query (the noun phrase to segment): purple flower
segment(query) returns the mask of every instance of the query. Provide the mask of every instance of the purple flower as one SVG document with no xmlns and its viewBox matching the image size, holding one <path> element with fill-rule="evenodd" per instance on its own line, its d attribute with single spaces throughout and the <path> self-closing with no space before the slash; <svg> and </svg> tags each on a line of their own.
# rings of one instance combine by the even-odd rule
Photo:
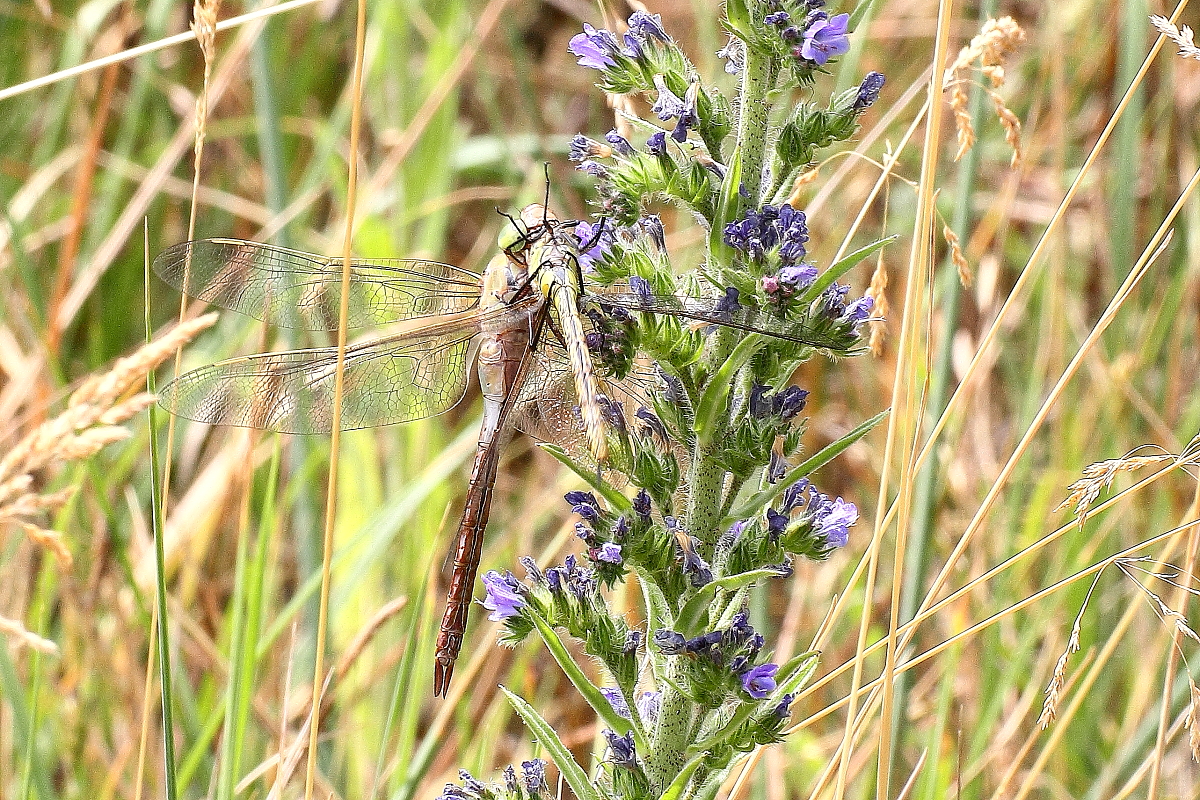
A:
<svg viewBox="0 0 1200 800">
<path fill-rule="evenodd" d="M 620 545 L 610 542 L 606 542 L 598 549 L 594 559 L 597 561 L 617 565 L 622 563 L 623 559 Z"/>
<path fill-rule="evenodd" d="M 605 134 L 605 139 L 619 155 L 628 157 L 634 153 L 634 149 L 628 140 L 614 129 Z"/>
<path fill-rule="evenodd" d="M 717 52 L 717 56 L 725 60 L 724 71 L 729 74 L 739 74 L 744 66 L 744 55 L 740 41 L 731 36 L 726 46 Z"/>
<path fill-rule="evenodd" d="M 620 690 L 616 688 L 601 687 L 600 690 L 601 694 L 609 701 L 617 715 L 625 719 L 631 719 L 630 710 L 624 697 Z"/>
<path fill-rule="evenodd" d="M 613 526 L 612 531 L 613 537 L 619 540 L 622 539 L 628 534 L 630 527 L 628 520 L 624 515 L 620 515 L 617 519 Z"/>
<path fill-rule="evenodd" d="M 686 534 L 680 529 L 675 538 L 677 548 L 680 554 L 684 574 L 688 576 L 693 586 L 699 588 L 713 581 L 713 574 L 710 567 L 698 553 L 699 541 L 694 537 Z M 669 527 L 673 527 L 666 521 L 672 518 L 668 517 L 663 520 Z"/>
<path fill-rule="evenodd" d="M 655 631 L 652 638 L 657 648 L 665 655 L 678 655 L 683 653 L 688 640 L 683 635 L 671 630 L 663 629 Z"/>
<path fill-rule="evenodd" d="M 766 513 L 768 534 L 773 542 L 779 538 L 785 530 L 790 520 L 789 514 L 779 512 L 771 508 L 767 508 Z"/>
<path fill-rule="evenodd" d="M 848 25 L 849 21 L 849 14 L 843 13 L 828 19 L 819 19 L 806 28 L 803 35 L 804 41 L 800 48 L 800 56 L 821 65 L 826 64 L 829 58 L 846 53 L 849 49 Z"/>
<path fill-rule="evenodd" d="M 772 413 L 785 421 L 792 419 L 804 409 L 809 392 L 796 386 L 788 386 L 784 391 L 776 394 L 772 401 Z"/>
<path fill-rule="evenodd" d="M 638 767 L 634 746 L 634 741 L 632 731 L 623 737 L 618 735 L 612 730 L 604 729 L 602 732 L 608 744 L 614 765 L 635 771 Z"/>
<path fill-rule="evenodd" d="M 752 259 L 761 263 L 777 247 L 780 263 L 785 266 L 790 266 L 802 260 L 806 254 L 805 245 L 809 238 L 805 214 L 786 204 L 781 206 L 764 205 L 760 210 L 749 209 L 741 220 L 728 223 L 724 230 L 724 243 L 746 254 Z M 772 293 L 779 287 L 776 285 L 768 290 L 764 282 L 764 290 Z"/>
<path fill-rule="evenodd" d="M 718 630 L 714 630 L 688 640 L 684 643 L 684 651 L 688 653 L 706 653 L 711 650 L 714 646 L 721 644 L 724 638 L 724 633 Z"/>
<path fill-rule="evenodd" d="M 670 88 L 666 85 L 664 75 L 656 74 L 653 78 L 654 84 L 658 92 L 658 96 L 651 110 L 660 120 L 667 121 L 680 116 L 687 111 L 685 101 L 672 92 Z"/>
<path fill-rule="evenodd" d="M 576 169 L 597 178 L 605 178 L 608 173 L 607 168 L 598 162 L 593 160 L 585 160 L 578 165 Z"/>
<path fill-rule="evenodd" d="M 644 278 L 635 275 L 629 278 L 629 284 L 630 288 L 642 304 L 649 304 L 651 300 L 652 296 L 651 288 L 649 282 Z"/>
<path fill-rule="evenodd" d="M 637 419 L 641 421 L 645 432 L 648 436 L 656 438 L 661 442 L 666 443 L 669 438 L 668 433 L 664 424 L 655 414 L 643 406 L 638 409 L 635 415 Z"/>
<path fill-rule="evenodd" d="M 847 305 L 844 317 L 852 322 L 855 326 L 868 319 L 871 310 L 874 304 L 873 298 L 869 296 L 864 296 Z"/>
<path fill-rule="evenodd" d="M 699 87 L 697 82 L 690 83 L 683 99 L 679 97 L 666 85 L 664 75 L 656 74 L 653 79 L 659 95 L 651 110 L 664 122 L 677 117 L 677 124 L 670 136 L 679 143 L 686 141 L 688 129 L 696 127 L 700 122 L 696 109 Z"/>
<path fill-rule="evenodd" d="M 665 251 L 666 247 L 665 238 L 665 231 L 660 217 L 655 214 L 650 214 L 640 218 L 637 222 L 637 228 L 649 238 L 655 245 L 659 251 Z"/>
<path fill-rule="evenodd" d="M 665 131 L 658 131 L 650 136 L 647 140 L 646 144 L 647 150 L 651 155 L 661 156 L 666 154 L 666 137 L 667 135 Z"/>
<path fill-rule="evenodd" d="M 872 71 L 866 75 L 860 85 L 858 93 L 851 110 L 858 111 L 864 110 L 876 102 L 887 78 L 882 74 Z"/>
<path fill-rule="evenodd" d="M 805 502 L 804 493 L 811 485 L 807 478 L 802 478 L 784 490 L 782 497 L 781 509 L 786 513 L 794 509 L 802 506 Z"/>
<path fill-rule="evenodd" d="M 783 695 L 778 704 L 772 710 L 772 714 L 781 720 L 787 720 L 790 716 L 790 706 L 796 696 L 793 692 Z"/>
<path fill-rule="evenodd" d="M 724 296 L 719 299 L 712 309 L 714 313 L 728 315 L 743 308 L 739 302 L 739 292 L 737 288 L 733 287 L 727 287 Z"/>
<path fill-rule="evenodd" d="M 519 797 L 521 790 L 517 780 L 515 769 L 509 764 L 504 769 L 502 773 L 504 777 L 506 790 L 510 796 Z"/>
<path fill-rule="evenodd" d="M 817 267 L 807 264 L 791 264 L 780 269 L 776 277 L 780 285 L 793 292 L 805 289 L 813 283 L 818 275 Z M 783 247 L 789 247 L 786 243 Z"/>
<path fill-rule="evenodd" d="M 648 726 L 653 725 L 657 720 L 661 705 L 661 692 L 647 691 L 635 699 L 635 706 L 644 724 Z"/>
<path fill-rule="evenodd" d="M 790 15 L 785 11 L 778 11 L 766 15 L 763 20 L 765 24 L 777 26 L 785 26 L 790 19 Z"/>
<path fill-rule="evenodd" d="M 576 490 L 565 493 L 564 498 L 568 504 L 572 506 L 572 511 L 587 519 L 595 519 L 599 517 L 599 507 L 598 502 L 592 493 L 583 491 Z"/>
<path fill-rule="evenodd" d="M 546 578 L 532 557 L 528 556 L 522 556 L 517 560 L 525 567 L 528 576 L 531 582 L 536 585 L 542 586 L 546 586 Z"/>
<path fill-rule="evenodd" d="M 588 273 L 592 270 L 595 263 L 601 261 L 611 253 L 614 240 L 610 227 L 603 218 L 594 224 L 582 221 L 577 224 L 573 232 L 580 245 L 579 261 L 581 269 Z M 595 162 L 584 162 L 588 164 L 595 164 Z"/>
<path fill-rule="evenodd" d="M 775 484 L 785 476 L 790 466 L 789 462 L 782 454 L 773 448 L 770 454 L 770 459 L 765 472 L 765 476 L 769 484 Z"/>
<path fill-rule="evenodd" d="M 493 570 L 487 572 L 482 579 L 487 593 L 483 603 L 484 607 L 492 611 L 488 618 L 492 621 L 501 621 L 517 615 L 526 603 L 521 591 L 525 588 L 509 572 L 502 576 L 498 571 Z"/>
<path fill-rule="evenodd" d="M 602 70 L 616 66 L 617 62 L 611 57 L 620 50 L 620 46 L 613 34 L 605 29 L 596 29 L 589 24 L 584 23 L 584 31 L 572 37 L 568 45 L 568 50 L 578 57 L 578 64 L 582 66 Z"/>
<path fill-rule="evenodd" d="M 856 523 L 858 516 L 858 510 L 854 504 L 846 502 L 841 498 L 831 501 L 825 496 L 821 494 L 822 505 L 813 508 L 814 516 L 813 523 L 814 527 L 825 540 L 829 547 L 844 547 L 848 541 L 848 528 Z"/>
<path fill-rule="evenodd" d="M 534 759 L 521 762 L 524 786 L 530 795 L 535 795 L 548 788 L 545 777 L 546 762 L 540 759 Z"/>
<path fill-rule="evenodd" d="M 635 513 L 644 519 L 649 519 L 651 510 L 651 499 L 648 493 L 644 489 L 640 489 L 632 502 L 632 507 Z"/>
<path fill-rule="evenodd" d="M 671 43 L 671 37 L 665 32 L 660 15 L 652 14 L 642 11 L 636 11 L 628 18 L 628 27 L 634 35 L 645 41 L 653 38 L 665 43 Z"/>
<path fill-rule="evenodd" d="M 642 633 L 638 630 L 629 630 L 626 634 L 622 647 L 622 652 L 627 655 L 635 655 L 642 642 Z"/>
<path fill-rule="evenodd" d="M 571 161 L 581 161 L 591 158 L 605 158 L 611 156 L 612 148 L 607 145 L 589 138 L 581 134 L 577 134 L 571 139 L 568 156 Z"/>
<path fill-rule="evenodd" d="M 775 680 L 775 676 L 779 669 L 778 665 L 771 663 L 756 666 L 741 674 L 741 682 L 744 689 L 751 697 L 757 700 L 763 699 L 776 689 L 777 685 Z"/>
<path fill-rule="evenodd" d="M 484 796 L 488 791 L 487 785 L 475 778 L 466 769 L 460 769 L 459 774 L 465 790 L 475 796 Z"/>
</svg>

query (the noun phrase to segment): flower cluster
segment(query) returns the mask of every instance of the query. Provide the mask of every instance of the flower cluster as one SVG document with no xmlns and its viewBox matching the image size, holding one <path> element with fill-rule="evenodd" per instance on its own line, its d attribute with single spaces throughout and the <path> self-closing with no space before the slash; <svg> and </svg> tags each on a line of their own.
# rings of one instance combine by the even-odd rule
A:
<svg viewBox="0 0 1200 800">
<path fill-rule="evenodd" d="M 818 491 L 810 475 L 870 429 L 873 422 L 801 460 L 809 391 L 791 383 L 797 366 L 818 351 L 844 357 L 861 351 L 859 327 L 871 315 L 871 298 L 854 299 L 843 278 L 855 259 L 822 268 L 808 260 L 812 219 L 788 201 L 795 178 L 820 148 L 849 138 L 885 83 L 877 72 L 821 107 L 805 100 L 771 111 L 774 103 L 812 86 L 824 68 L 849 49 L 849 14 L 826 12 L 823 0 L 733 0 L 725 5 L 726 68 L 747 74 L 733 103 L 699 75 L 656 15 L 636 11 L 619 33 L 587 26 L 568 45 L 580 65 L 596 71 L 605 91 L 644 95 L 647 119 L 623 118 L 603 136 L 576 135 L 568 154 L 595 183 L 600 217 L 570 226 L 588 284 L 580 301 L 584 339 L 602 386 L 596 409 L 610 447 L 602 464 L 574 452 L 569 436 L 550 450 L 589 485 L 566 494 L 580 552 L 546 569 L 524 556 L 525 579 L 497 570 L 485 574 L 485 606 L 502 626 L 501 643 L 510 646 L 536 636 L 596 715 L 601 761 L 591 777 L 573 762 L 557 733 L 526 702 L 513 704 L 580 798 L 714 797 L 737 754 L 781 739 L 796 697 L 816 668 L 816 654 L 777 654 L 754 603 L 758 587 L 793 575 L 795 559 L 823 560 L 848 543 L 859 512 L 854 504 Z M 706 248 L 701 268 L 680 275 L 673 267 L 662 220 L 649 210 L 664 203 L 676 204 L 701 220 Z M 605 593 L 635 575 L 645 607 L 628 616 L 611 608 Z M 446 792 L 447 800 L 492 800 L 476 782 Z M 579 647 L 598 667 L 577 664 Z"/>
<path fill-rule="evenodd" d="M 521 762 L 521 775 L 509 764 L 503 771 L 504 785 L 491 785 L 478 780 L 465 770 L 460 770 L 461 786 L 452 783 L 446 784 L 438 800 L 531 800 L 551 796 L 546 779 L 546 762 L 539 759 L 534 759 Z"/>
<path fill-rule="evenodd" d="M 806 254 L 805 244 L 810 240 L 805 213 L 794 209 L 789 205 L 785 204 L 781 206 L 764 205 L 761 209 L 747 211 L 741 220 L 731 222 L 724 228 L 724 242 L 759 264 L 766 262 L 769 256 L 777 258 L 778 264 L 785 267 L 792 266 L 803 260 Z"/>
</svg>

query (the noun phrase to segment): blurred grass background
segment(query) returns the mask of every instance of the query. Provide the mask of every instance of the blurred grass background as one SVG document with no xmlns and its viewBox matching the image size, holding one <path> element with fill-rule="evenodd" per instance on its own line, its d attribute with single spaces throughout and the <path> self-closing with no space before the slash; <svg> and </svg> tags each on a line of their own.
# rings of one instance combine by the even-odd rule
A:
<svg viewBox="0 0 1200 800">
<path fill-rule="evenodd" d="M 892 795 L 919 763 L 910 797 L 1200 797 L 1181 718 L 1188 696 L 1173 656 L 1172 632 L 1130 580 L 1106 571 L 1087 611 L 1056 724 L 1044 733 L 1035 726 L 1043 691 L 1089 587 L 1084 569 L 1195 517 L 1193 479 L 1173 470 L 1076 528 L 1053 510 L 1088 463 L 1120 457 L 1144 443 L 1178 454 L 1197 431 L 1198 210 L 1194 200 L 1175 219 L 1175 238 L 1058 399 L 950 573 L 941 598 L 1017 554 L 1009 567 L 922 621 L 909 657 L 990 620 L 906 672 L 898 702 Z M 975 280 L 963 288 L 952 264 L 938 260 L 924 364 L 931 424 L 1022 272 L 1029 280 L 919 482 L 903 570 L 893 564 L 893 532 L 884 538 L 870 641 L 885 635 L 891 583 L 903 581 L 901 620 L 910 618 L 1065 367 L 1196 169 L 1200 65 L 1163 47 L 1038 260 L 1028 259 L 1156 38 L 1145 16 L 1172 10 L 1132 0 L 953 8 L 952 48 L 966 44 L 987 16 L 1012 14 L 1028 33 L 1000 92 L 1023 123 L 1024 160 L 1015 168 L 989 103 L 975 102 L 979 143 L 958 163 L 945 136 L 936 183 L 940 217 L 958 233 Z M 479 422 L 476 389 L 461 407 L 436 419 L 345 436 L 328 653 L 340 672 L 323 716 L 318 794 L 341 797 L 431 797 L 463 767 L 482 778 L 537 751 L 495 687 L 501 682 L 532 699 L 585 763 L 600 756 L 594 717 L 535 645 L 499 650 L 493 626 L 476 614 L 449 701 L 431 698 L 432 647 L 442 606 L 446 541 L 457 516 Z M 194 41 L 0 100 L 0 452 L 60 407 L 67 392 L 143 340 L 141 220 L 148 220 L 151 255 L 186 237 L 194 102 L 203 66 Z M 611 26 L 630 9 L 610 6 L 606 18 L 584 0 L 392 0 L 370 4 L 356 253 L 366 256 L 428 256 L 480 270 L 506 211 L 540 197 L 547 159 L 560 214 L 586 215 L 588 182 L 564 158 L 571 134 L 603 135 L 614 117 L 565 47 L 584 20 Z M 182 797 L 267 796 L 280 754 L 295 751 L 311 678 L 328 441 L 178 425 L 166 537 L 179 788 Z M 138 417 L 131 437 L 87 461 L 39 477 L 47 488 L 79 487 L 71 501 L 44 524 L 63 533 L 74 560 L 65 567 L 12 525 L 1 542 L 0 615 L 57 644 L 56 655 L 16 645 L 0 648 L 0 798 L 163 797 L 159 712 L 151 708 L 147 763 L 138 771 L 154 589 L 146 424 Z M 354 8 L 329 0 L 219 34 L 196 235 L 256 238 L 323 253 L 338 252 L 344 220 Z M 853 146 L 877 163 L 898 148 L 895 176 L 869 207 L 854 244 L 898 232 L 883 258 L 890 275 L 888 338 L 881 356 L 805 365 L 797 380 L 811 391 L 810 452 L 889 405 L 920 162 L 920 134 L 899 148 L 924 96 L 938 4 L 879 1 L 816 97 L 853 85 L 871 68 L 889 81 Z M 186 30 L 190 4 L 175 1 L 1 2 L 0 85 L 6 87 Z M 823 565 L 802 565 L 787 587 L 772 587 L 770 619 L 785 651 L 806 648 L 838 594 L 849 601 L 823 641 L 822 676 L 853 662 L 863 584 L 847 585 L 868 545 L 883 457 L 882 431 L 823 471 L 818 483 L 864 510 L 850 547 Z M 574 547 L 562 493 L 577 484 L 520 436 L 509 447 L 499 481 L 482 569 L 512 569 L 519 554 L 555 561 Z M 764 753 L 737 795 L 769 799 L 831 795 L 850 677 L 844 672 L 800 699 L 790 740 Z M 806 197 L 815 263 L 828 265 L 879 176 L 878 165 L 854 156 L 827 161 Z M 733 83 L 714 54 L 724 43 L 715 2 L 649 3 L 707 76 Z M 259 325 L 230 313 L 183 354 L 186 368 L 261 347 Z M 877 712 L 850 759 L 849 797 L 875 794 Z M 665 210 L 676 264 L 699 252 L 700 234 L 685 216 Z M 1189 566 L 1197 539 L 1186 529 L 1143 552 Z M 179 298 L 159 282 L 150 286 L 156 325 L 174 318 Z M 270 331 L 271 346 L 314 345 L 295 332 Z M 1188 610 L 1164 583 L 1145 582 L 1175 609 Z M 864 264 L 852 279 L 863 290 L 875 264 Z M 222 19 L 254 8 L 226 1 Z M 870 679 L 884 663 L 877 653 L 863 665 Z"/>
</svg>

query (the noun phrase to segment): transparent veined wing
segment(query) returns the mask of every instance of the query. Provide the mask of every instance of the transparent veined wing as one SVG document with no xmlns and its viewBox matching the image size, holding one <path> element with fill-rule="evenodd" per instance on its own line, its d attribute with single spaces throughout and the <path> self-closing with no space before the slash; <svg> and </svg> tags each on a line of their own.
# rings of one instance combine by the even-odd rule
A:
<svg viewBox="0 0 1200 800">
<path fill-rule="evenodd" d="M 601 304 L 621 307 L 629 311 L 672 316 L 691 323 L 726 326 L 749 332 L 759 333 L 817 348 L 835 349 L 844 346 L 844 342 L 835 339 L 800 322 L 783 317 L 770 310 L 741 307 L 731 311 L 721 308 L 722 297 L 703 297 L 679 295 L 638 294 L 621 285 L 611 288 L 588 285 L 586 296 Z"/>
<path fill-rule="evenodd" d="M 234 239 L 207 239 L 176 244 L 160 253 L 153 262 L 154 271 L 170 285 L 195 298 L 284 327 L 313 330 L 337 330 L 339 317 L 342 264 L 340 257 L 325 257 L 266 244 Z M 462 312 L 477 306 L 480 298 L 480 277 L 453 265 L 420 259 L 352 259 L 347 320 L 349 328 L 377 326 L 408 319 Z"/>
<path fill-rule="evenodd" d="M 344 365 L 341 428 L 345 430 L 406 422 L 440 414 L 456 405 L 465 394 L 469 373 L 468 359 L 472 340 L 481 330 L 494 330 L 507 325 L 525 325 L 541 299 L 532 296 L 513 305 L 348 346 Z M 332 430 L 336 347 L 259 354 L 227 360 L 190 371 L 161 389 L 159 403 L 172 413 L 195 421 L 301 434 L 326 433 Z"/>
</svg>

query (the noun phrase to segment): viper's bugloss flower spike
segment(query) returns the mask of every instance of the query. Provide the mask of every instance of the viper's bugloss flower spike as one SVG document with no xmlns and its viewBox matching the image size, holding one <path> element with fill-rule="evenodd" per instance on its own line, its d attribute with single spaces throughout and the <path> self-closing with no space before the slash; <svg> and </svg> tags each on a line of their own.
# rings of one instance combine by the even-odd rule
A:
<svg viewBox="0 0 1200 800">
<path fill-rule="evenodd" d="M 853 137 L 863 112 L 879 99 L 885 78 L 872 72 L 822 106 L 811 100 L 828 64 L 849 50 L 849 14 L 824 11 L 824 0 L 728 0 L 723 23 L 731 38 L 721 53 L 727 71 L 747 73 L 729 99 L 700 73 L 653 13 L 635 12 L 623 34 L 586 26 L 568 45 L 580 65 L 599 72 L 601 89 L 640 98 L 623 110 L 622 128 L 571 138 L 568 154 L 580 172 L 595 178 L 597 216 L 569 225 L 587 283 L 579 299 L 582 333 L 597 375 L 600 413 L 611 448 L 605 461 L 574 464 L 594 490 L 567 493 L 582 553 L 545 570 L 525 557 L 526 583 L 492 570 L 483 578 L 492 619 L 503 620 L 502 645 L 536 635 L 571 659 L 593 658 L 606 686 L 588 697 L 609 721 L 617 721 L 604 703 L 631 724 L 602 732 L 607 750 L 591 779 L 598 795 L 616 800 L 651 800 L 680 776 L 680 769 L 702 744 L 704 763 L 679 790 L 682 796 L 704 795 L 737 755 L 782 739 L 800 675 L 768 662 L 770 630 L 755 630 L 761 597 L 749 587 L 793 570 L 794 558 L 823 559 L 846 544 L 859 511 L 852 503 L 825 495 L 795 473 L 804 462 L 807 391 L 791 384 L 795 366 L 819 352 L 846 357 L 862 349 L 858 327 L 870 319 L 874 301 L 843 286 L 809 260 L 810 219 L 793 201 L 781 203 L 822 147 Z M 548 795 L 541 767 L 506 770 L 503 792 L 470 780 L 443 793 L 444 800 L 534 800 Z M 649 212 L 672 204 L 681 229 L 693 217 L 704 231 L 691 270 L 678 274 L 671 264 L 662 220 Z M 634 628 L 607 601 L 607 591 L 633 574 L 643 590 L 642 627 Z M 565 651 L 552 642 L 560 634 L 577 640 Z M 803 333 L 791 340 L 768 334 L 794 330 Z M 636 108 L 653 109 L 639 120 Z"/>
</svg>

